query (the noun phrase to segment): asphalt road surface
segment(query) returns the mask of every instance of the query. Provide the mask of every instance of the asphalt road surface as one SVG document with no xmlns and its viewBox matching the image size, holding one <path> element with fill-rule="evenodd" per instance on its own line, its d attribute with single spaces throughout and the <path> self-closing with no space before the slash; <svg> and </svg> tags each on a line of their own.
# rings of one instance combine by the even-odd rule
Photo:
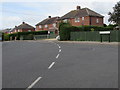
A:
<svg viewBox="0 0 120 90">
<path fill-rule="evenodd" d="M 113 45 L 93 44 L 71 43 L 47 41 L 18 41 L 14 42 L 4 42 L 3 45 L 3 60 L 2 65 L 3 74 L 2 87 L 5 88 L 26 88 L 26 90 L 30 90 L 32 88 L 117 88 L 118 86 L 118 49 L 117 45 Z"/>
</svg>

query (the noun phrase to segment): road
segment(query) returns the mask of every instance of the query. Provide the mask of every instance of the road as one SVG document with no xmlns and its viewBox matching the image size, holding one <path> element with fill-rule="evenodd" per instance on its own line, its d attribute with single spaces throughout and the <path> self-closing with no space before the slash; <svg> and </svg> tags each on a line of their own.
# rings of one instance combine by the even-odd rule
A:
<svg viewBox="0 0 120 90">
<path fill-rule="evenodd" d="M 32 88 L 117 88 L 118 86 L 118 49 L 117 45 L 92 44 L 74 43 L 57 42 L 49 41 L 17 41 L 15 42 L 4 42 L 3 45 L 3 60 L 2 65 L 3 69 L 3 82 L 2 84 L 3 88 L 26 88 L 26 90 L 30 90 Z"/>
</svg>

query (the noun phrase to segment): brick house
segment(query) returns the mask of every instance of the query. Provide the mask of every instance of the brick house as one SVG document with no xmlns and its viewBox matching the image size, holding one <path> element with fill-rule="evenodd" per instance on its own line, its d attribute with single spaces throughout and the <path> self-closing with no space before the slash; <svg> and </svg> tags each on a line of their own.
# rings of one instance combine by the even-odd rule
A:
<svg viewBox="0 0 120 90">
<path fill-rule="evenodd" d="M 103 20 L 104 16 L 101 15 L 96 12 L 91 10 L 87 8 L 82 8 L 79 6 L 77 6 L 76 10 L 73 10 L 63 16 L 59 19 L 59 22 L 63 21 L 64 22 L 68 22 L 73 26 L 90 25 L 101 26 L 103 26 Z"/>
<path fill-rule="evenodd" d="M 36 25 L 36 31 L 39 31 L 46 30 L 51 32 L 55 32 L 53 33 L 58 34 L 57 21 L 59 17 L 53 17 L 50 16 L 46 19 L 45 19 L 37 24 Z"/>
<path fill-rule="evenodd" d="M 28 32 L 35 31 L 35 28 L 32 26 L 24 22 L 20 25 L 18 26 L 14 26 L 16 27 L 12 29 L 14 30 L 11 30 L 10 34 L 11 33 L 24 32 Z"/>
</svg>

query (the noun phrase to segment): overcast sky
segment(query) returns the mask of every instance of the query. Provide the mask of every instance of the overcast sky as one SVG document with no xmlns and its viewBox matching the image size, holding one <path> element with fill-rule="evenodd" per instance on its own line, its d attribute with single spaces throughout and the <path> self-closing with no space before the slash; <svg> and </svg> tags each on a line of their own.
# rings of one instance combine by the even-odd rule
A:
<svg viewBox="0 0 120 90">
<path fill-rule="evenodd" d="M 5 0 L 0 2 L 0 20 L 2 23 L 0 22 L 0 29 L 10 28 L 14 28 L 15 25 L 18 25 L 22 23 L 23 21 L 26 22 L 31 25 L 35 27 L 35 25 L 41 21 L 42 20 L 48 17 L 49 16 L 53 16 L 51 17 L 58 16 L 62 16 L 72 10 L 75 10 L 78 5 L 82 7 L 80 8 L 84 8 L 86 7 L 91 9 L 99 13 L 104 16 L 104 22 L 105 24 L 109 24 L 108 20 L 109 16 L 108 17 L 108 12 L 114 10 L 112 9 L 119 0 L 87 0 L 19 0 Z"/>
</svg>

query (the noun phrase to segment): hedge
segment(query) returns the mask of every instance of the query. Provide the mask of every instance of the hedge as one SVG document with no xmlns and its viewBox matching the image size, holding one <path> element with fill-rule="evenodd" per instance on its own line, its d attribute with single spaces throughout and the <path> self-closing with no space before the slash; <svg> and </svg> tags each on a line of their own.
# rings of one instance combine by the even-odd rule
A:
<svg viewBox="0 0 120 90">
<path fill-rule="evenodd" d="M 108 27 L 94 26 L 72 26 L 68 23 L 61 23 L 59 24 L 60 36 L 60 40 L 62 41 L 66 40 L 64 41 L 69 40 L 70 40 L 70 34 L 71 32 L 75 32 L 78 31 L 76 32 L 90 31 L 92 32 L 97 31 L 106 31 L 113 30 L 113 28 L 112 27 Z"/>
<path fill-rule="evenodd" d="M 6 41 L 10 40 L 10 37 L 13 41 L 15 38 L 16 36 L 18 41 L 19 40 L 20 40 L 21 37 L 23 37 L 23 40 L 33 40 L 33 36 L 36 35 L 44 35 L 48 34 L 48 31 L 33 31 L 31 32 L 21 32 L 10 34 L 4 34 L 4 40 Z"/>
</svg>

